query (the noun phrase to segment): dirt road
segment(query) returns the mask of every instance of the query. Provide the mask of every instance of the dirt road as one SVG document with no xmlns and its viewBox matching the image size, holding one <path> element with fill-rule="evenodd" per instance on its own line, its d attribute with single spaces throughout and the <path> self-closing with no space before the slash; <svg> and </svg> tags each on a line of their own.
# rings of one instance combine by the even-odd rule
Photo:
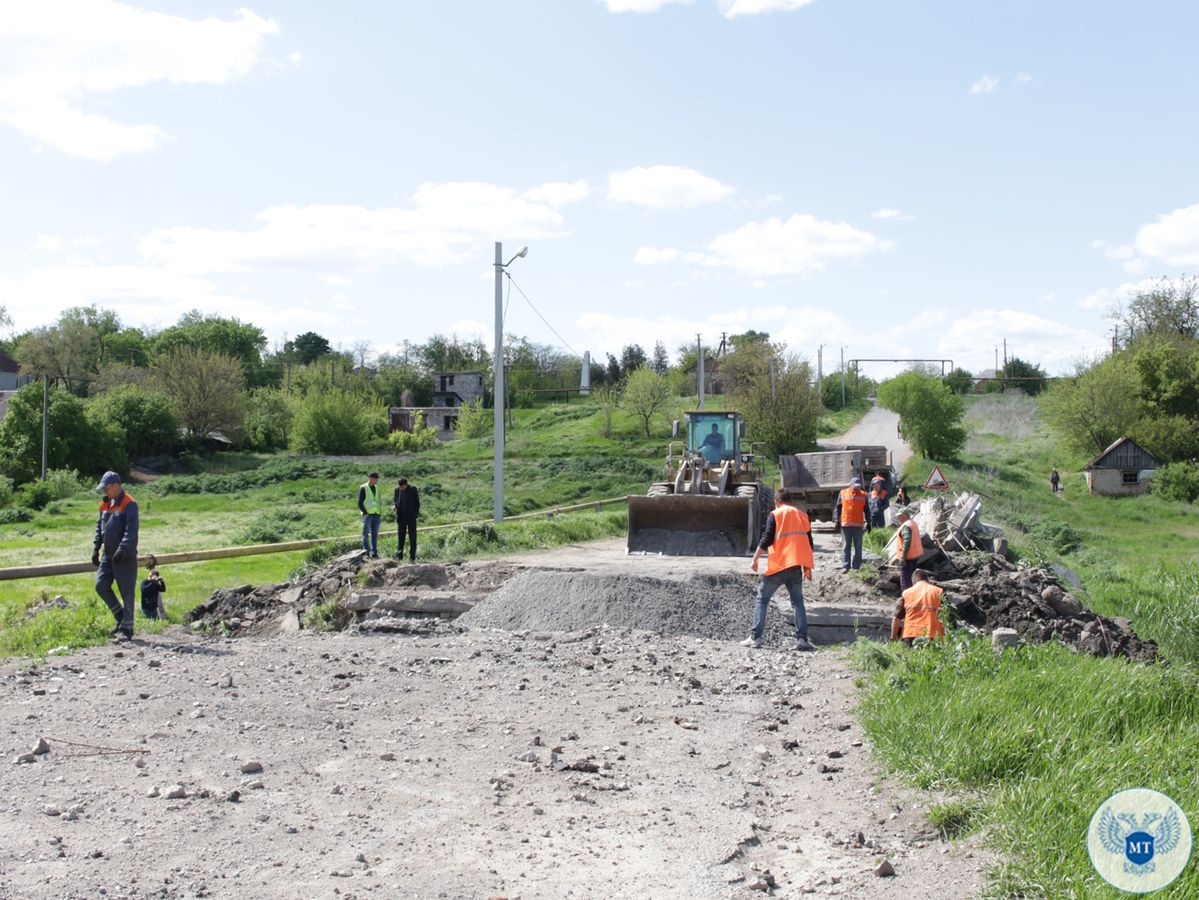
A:
<svg viewBox="0 0 1199 900">
<path fill-rule="evenodd" d="M 9 757 L 0 770 L 0 896 L 25 898 L 558 897 L 754 897 L 773 880 L 779 896 L 830 895 L 869 898 L 967 897 L 978 891 L 984 857 L 969 844 L 945 845 L 928 827 L 922 800 L 876 775 L 851 714 L 854 685 L 840 651 L 808 654 L 745 651 L 734 644 L 603 630 L 559 634 L 474 632 L 419 639 L 307 632 L 266 640 L 200 639 L 175 628 L 124 648 L 96 648 L 34 667 L 10 662 L 0 668 L 0 744 Z M 11 762 L 41 738 L 47 737 L 51 751 L 19 765 Z M 146 752 L 100 755 L 64 740 Z M 873 869 L 885 856 L 895 865 L 896 877 L 877 877 Z"/>
<path fill-rule="evenodd" d="M 821 444 L 841 444 L 884 445 L 892 450 L 894 467 L 902 473 L 905 465 L 912 455 L 911 447 L 898 436 L 898 415 L 875 404 L 863 418 L 843 435 L 821 440 Z"/>
</svg>

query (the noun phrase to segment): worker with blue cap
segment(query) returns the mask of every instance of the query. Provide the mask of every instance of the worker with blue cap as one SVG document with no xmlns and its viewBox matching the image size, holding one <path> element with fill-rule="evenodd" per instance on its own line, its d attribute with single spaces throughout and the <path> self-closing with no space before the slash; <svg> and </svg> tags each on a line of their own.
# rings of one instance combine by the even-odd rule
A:
<svg viewBox="0 0 1199 900">
<path fill-rule="evenodd" d="M 106 471 L 96 488 L 104 494 L 99 506 L 99 516 L 96 528 L 92 564 L 97 567 L 95 589 L 115 617 L 116 625 L 110 636 L 126 640 L 132 638 L 134 625 L 135 593 L 138 559 L 137 553 L 139 525 L 138 505 L 131 495 L 125 492 L 120 475 L 113 471 Z M 119 602 L 112 588 L 114 580 L 124 603 Z"/>
</svg>

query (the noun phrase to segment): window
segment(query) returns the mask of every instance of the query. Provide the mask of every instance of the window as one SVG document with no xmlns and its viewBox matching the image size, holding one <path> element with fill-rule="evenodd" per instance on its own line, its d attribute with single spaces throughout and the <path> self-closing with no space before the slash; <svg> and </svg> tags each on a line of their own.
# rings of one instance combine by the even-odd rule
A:
<svg viewBox="0 0 1199 900">
<path fill-rule="evenodd" d="M 443 416 L 443 430 L 448 431 L 452 430 L 453 426 L 453 417 L 449 416 Z"/>
<path fill-rule="evenodd" d="M 733 460 L 736 445 L 735 418 L 726 414 L 701 414 L 689 416 L 688 450 L 701 452 L 709 464 L 717 464 L 724 460 Z"/>
<path fill-rule="evenodd" d="M 1122 483 L 1126 485 L 1131 484 L 1138 484 L 1138 473 L 1135 471 L 1124 471 L 1122 474 Z"/>
</svg>

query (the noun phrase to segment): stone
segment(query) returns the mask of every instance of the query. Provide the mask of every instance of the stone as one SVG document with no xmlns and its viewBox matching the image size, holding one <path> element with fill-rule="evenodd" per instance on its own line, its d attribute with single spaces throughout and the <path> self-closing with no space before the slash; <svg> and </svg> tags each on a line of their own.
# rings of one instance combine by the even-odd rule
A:
<svg viewBox="0 0 1199 900">
<path fill-rule="evenodd" d="M 60 816 L 62 812 L 60 808 L 52 804 L 48 804 L 43 807 L 43 813 L 48 816 L 55 817 Z"/>
<path fill-rule="evenodd" d="M 1010 628 L 995 628 L 992 633 L 992 645 L 994 650 L 1001 651 L 1005 649 L 1018 647 L 1019 641 L 1019 636 L 1017 630 Z"/>
<path fill-rule="evenodd" d="M 278 620 L 277 625 L 279 634 L 291 634 L 298 633 L 301 629 L 300 621 L 297 613 L 295 609 L 288 609 Z"/>
<path fill-rule="evenodd" d="M 14 761 L 15 765 L 29 764 L 35 762 L 37 758 L 34 753 L 24 753 L 16 757 Z"/>
<path fill-rule="evenodd" d="M 754 755 L 760 760 L 765 762 L 771 759 L 772 755 L 767 747 L 759 745 L 754 748 Z"/>
<path fill-rule="evenodd" d="M 149 668 L 157 668 L 161 667 L 161 661 L 156 659 L 151 659 L 148 663 Z"/>
<path fill-rule="evenodd" d="M 179 784 L 174 784 L 168 788 L 164 795 L 163 795 L 165 799 L 170 800 L 185 799 L 187 796 L 187 792 L 183 785 Z"/>
<path fill-rule="evenodd" d="M 392 752 L 384 752 L 379 755 L 379 759 L 383 761 L 395 761 L 396 755 Z"/>
<path fill-rule="evenodd" d="M 44 737 L 39 737 L 38 743 L 32 751 L 33 754 L 38 755 L 44 755 L 50 752 L 50 746 Z"/>
<path fill-rule="evenodd" d="M 241 795 L 241 791 L 235 789 L 226 794 L 225 799 L 226 802 L 234 803 L 239 802 Z"/>
<path fill-rule="evenodd" d="M 896 873 L 892 864 L 888 859 L 884 859 L 874 870 L 874 874 L 879 877 L 894 877 Z"/>
<path fill-rule="evenodd" d="M 263 766 L 261 762 L 255 761 L 247 761 L 241 765 L 240 770 L 242 774 L 255 774 L 263 771 Z"/>
</svg>

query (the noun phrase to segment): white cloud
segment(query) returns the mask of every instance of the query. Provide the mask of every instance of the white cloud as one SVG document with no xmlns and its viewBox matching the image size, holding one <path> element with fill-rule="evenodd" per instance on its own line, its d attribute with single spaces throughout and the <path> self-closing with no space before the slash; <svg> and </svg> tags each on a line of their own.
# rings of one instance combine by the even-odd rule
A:
<svg viewBox="0 0 1199 900">
<path fill-rule="evenodd" d="M 970 85 L 969 94 L 974 95 L 987 94 L 996 90 L 1000 83 L 1000 79 L 985 75 Z"/>
<path fill-rule="evenodd" d="M 872 252 L 889 250 L 890 243 L 869 232 L 855 228 L 847 223 L 820 220 L 808 214 L 795 214 L 785 221 L 776 217 L 758 222 L 752 222 L 716 237 L 709 245 L 703 261 L 710 266 L 724 267 L 757 277 L 802 274 L 824 269 L 828 262 L 837 260 L 854 261 Z"/>
<path fill-rule="evenodd" d="M 327 285 L 334 287 L 344 287 L 354 284 L 354 280 L 335 273 L 327 273 L 320 276 L 320 280 Z"/>
<path fill-rule="evenodd" d="M 1078 306 L 1085 309 L 1107 311 L 1112 309 L 1132 295 L 1138 292 L 1152 289 L 1159 284 L 1156 279 L 1142 279 L 1135 282 L 1127 282 L 1116 288 L 1100 288 L 1077 301 Z"/>
<path fill-rule="evenodd" d="M 640 205 L 650 209 L 689 208 L 723 199 L 733 193 L 733 188 L 693 169 L 668 165 L 655 165 L 647 167 L 636 167 L 620 172 L 610 173 L 608 180 L 608 198 L 614 202 Z"/>
<path fill-rule="evenodd" d="M 558 238 L 569 233 L 562 215 L 548 203 L 535 201 L 510 188 L 482 183 L 423 183 L 415 193 L 411 206 L 370 208 L 354 205 L 310 204 L 267 208 L 256 216 L 260 226 L 247 230 L 217 230 L 184 226 L 154 230 L 138 244 L 143 260 L 181 272 L 194 274 L 257 269 L 312 268 L 327 273 L 365 269 L 384 264 L 406 261 L 425 266 L 443 266 L 479 258 L 485 244 L 496 239 L 519 240 Z"/>
<path fill-rule="evenodd" d="M 600 0 L 610 12 L 617 13 L 627 12 L 644 13 L 655 12 L 668 5 L 676 3 L 688 3 L 692 0 Z"/>
<path fill-rule="evenodd" d="M 590 194 L 590 187 L 585 180 L 581 179 L 572 182 L 549 182 L 525 192 L 525 198 L 536 203 L 543 203 L 551 207 L 556 208 L 583 200 Z"/>
<path fill-rule="evenodd" d="M 230 21 L 213 17 L 197 20 L 139 9 L 110 0 L 40 0 L 34 3 L 6 3 L 0 21 L 0 59 L 4 60 L 4 73 L 0 78 L 0 122 L 9 124 L 27 136 L 73 155 L 104 161 L 122 153 L 148 152 L 169 136 L 155 124 L 123 124 L 82 108 L 86 97 L 155 83 L 222 84 L 243 76 L 257 61 L 264 38 L 278 30 L 278 25 L 243 8 Z"/>
<path fill-rule="evenodd" d="M 34 268 L 19 278 L 0 277 L 0 296 L 4 296 L 12 316 L 23 328 L 52 322 L 67 307 L 95 304 L 115 310 L 127 321 L 156 325 L 170 324 L 191 309 L 231 316 L 266 327 L 275 326 L 294 327 L 294 323 L 329 324 L 337 321 L 328 312 L 299 306 L 277 307 L 249 298 L 223 292 L 208 280 L 148 266 L 79 264 Z"/>
<path fill-rule="evenodd" d="M 1161 260 L 1174 266 L 1190 266 L 1199 265 L 1199 203 L 1161 215 L 1153 222 L 1140 226 L 1135 239 L 1135 249 L 1144 256 Z"/>
<path fill-rule="evenodd" d="M 647 246 L 638 248 L 634 255 L 634 262 L 643 265 L 651 265 L 675 261 L 679 256 L 679 251 L 673 248 L 659 248 Z"/>
<path fill-rule="evenodd" d="M 1014 80 L 1017 85 L 1025 86 L 1033 82 L 1033 78 L 1029 73 L 1023 72 L 1018 72 L 1015 77 Z"/>
<path fill-rule="evenodd" d="M 969 317 L 954 316 L 947 320 L 937 340 L 937 355 L 953 359 L 955 365 L 975 371 L 994 366 L 993 345 L 1007 338 L 1009 354 L 1042 365 L 1051 375 L 1070 371 L 1073 360 L 1081 355 L 1089 356 L 1104 349 L 1110 339 L 1097 330 L 1078 327 L 1031 313 L 1012 309 L 971 310 Z"/>
<path fill-rule="evenodd" d="M 41 234 L 37 234 L 35 241 L 36 246 L 39 250 L 52 251 L 58 250 L 62 246 L 62 241 L 61 237 L 55 235 Z"/>
<path fill-rule="evenodd" d="M 904 213 L 900 210 L 895 208 L 881 208 L 871 213 L 870 217 L 877 220 L 885 220 L 910 221 L 914 220 L 914 216 Z"/>
<path fill-rule="evenodd" d="M 1142 274 L 1145 268 L 1145 261 L 1137 255 L 1136 247 L 1130 244 L 1115 245 L 1103 240 L 1095 240 L 1091 242 L 1091 247 L 1099 250 L 1109 259 L 1121 262 L 1124 269 L 1132 274 Z"/>
<path fill-rule="evenodd" d="M 796 10 L 810 4 L 814 0 L 718 0 L 718 7 L 722 15 L 730 19 L 735 17 Z"/>
</svg>

